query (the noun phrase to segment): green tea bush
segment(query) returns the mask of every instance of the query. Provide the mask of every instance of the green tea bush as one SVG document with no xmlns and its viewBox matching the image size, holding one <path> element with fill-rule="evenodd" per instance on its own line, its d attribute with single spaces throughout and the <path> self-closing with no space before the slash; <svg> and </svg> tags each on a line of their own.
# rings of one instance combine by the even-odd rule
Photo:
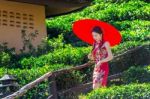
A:
<svg viewBox="0 0 150 99">
<path fill-rule="evenodd" d="M 58 63 L 62 64 L 60 63 L 71 65 L 71 64 L 73 65 L 77 65 L 85 63 L 87 60 L 88 59 L 83 57 L 86 57 L 89 51 L 89 50 L 88 46 L 87 48 L 74 48 L 70 46 L 68 46 L 68 47 L 60 49 L 56 49 L 51 53 L 45 54 L 47 55 L 43 55 L 37 58 L 36 57 L 24 58 L 21 60 L 20 59 L 20 63 L 23 69 L 24 68 L 28 68 L 37 67 L 41 67 L 47 64 L 49 65 L 52 64 L 60 64 Z"/>
<path fill-rule="evenodd" d="M 61 63 L 69 65 L 76 65 L 83 64 L 88 61 L 87 56 L 88 54 L 91 50 L 91 46 L 87 47 L 80 47 L 76 48 L 71 46 L 72 45 L 68 45 L 64 48 L 60 49 L 56 49 L 51 53 L 45 54 L 47 55 L 42 55 L 38 57 L 31 57 L 33 56 L 26 58 L 24 58 L 18 62 L 21 64 L 22 68 L 28 68 L 37 67 L 41 67 L 47 64 L 48 64 L 48 65 Z M 120 54 L 126 51 L 134 48 L 138 46 L 143 46 L 141 45 L 149 44 L 149 42 L 139 42 L 133 41 L 135 42 L 127 41 L 129 42 L 122 43 L 119 45 L 112 48 L 112 51 L 114 55 Z"/>
<path fill-rule="evenodd" d="M 11 65 L 14 61 L 15 63 L 15 58 L 14 60 L 15 54 L 15 48 L 8 48 L 7 43 L 8 45 L 7 41 L 6 43 L 0 44 L 0 67 L 3 67 L 4 66 L 8 68 L 13 67 Z"/>
<path fill-rule="evenodd" d="M 131 67 L 127 70 L 123 72 L 123 82 L 126 84 L 133 83 L 131 82 L 138 83 L 150 82 L 150 78 L 149 80 L 150 74 L 150 66 L 140 67 L 142 66 L 133 66 Z"/>
<path fill-rule="evenodd" d="M 75 48 L 77 47 L 72 47 L 71 45 L 67 44 L 67 45 L 65 44 L 63 49 L 63 47 L 55 46 L 60 48 L 54 48 L 52 52 L 47 52 L 47 54 L 45 54 L 37 56 L 27 56 L 25 55 L 15 56 L 15 58 L 11 56 L 8 57 L 10 58 L 9 62 L 4 62 L 2 64 L 2 56 L 4 57 L 5 54 L 0 54 L 0 66 L 2 67 L 4 66 L 5 68 L 6 63 L 9 63 L 6 65 L 10 65 L 7 67 L 10 68 L 30 69 L 34 67 L 41 67 L 45 65 L 61 64 L 72 65 L 77 65 L 85 63 L 88 61 L 87 56 L 88 54 L 91 50 L 91 46 L 85 47 L 81 47 Z M 112 46 L 112 51 L 114 55 L 120 54 L 126 51 L 141 45 L 148 44 L 149 42 L 132 41 L 128 41 L 123 43 L 122 43 L 117 46 L 113 47 Z"/>
<path fill-rule="evenodd" d="M 79 39 L 73 34 L 71 29 L 72 27 L 72 23 L 77 20 L 80 19 L 89 18 L 101 20 L 109 23 L 114 25 L 117 29 L 119 29 L 123 36 L 123 41 L 134 40 L 149 40 L 149 38 L 150 38 L 148 33 L 149 29 L 149 21 L 148 21 L 150 17 L 149 3 L 145 2 L 142 0 L 129 0 L 128 2 L 124 2 L 119 4 L 115 3 L 106 2 L 102 1 L 98 3 L 92 5 L 86 8 L 79 12 L 66 15 L 49 19 L 46 20 L 48 28 L 48 30 L 53 30 L 53 33 L 55 30 L 52 29 L 57 29 L 56 31 L 60 33 L 63 33 L 65 41 L 74 45 L 78 46 L 78 41 L 80 45 L 87 45 Z M 50 32 L 50 34 L 48 35 L 55 34 Z M 148 22 L 148 26 L 143 24 L 147 24 Z M 127 38 L 129 37 L 130 39 Z M 65 21 L 65 25 L 64 23 Z"/>
<path fill-rule="evenodd" d="M 42 43 L 39 45 L 38 46 L 36 53 L 35 51 L 36 57 L 38 54 L 38 56 L 49 53 L 49 52 L 53 52 L 55 48 L 56 49 L 60 49 L 65 47 L 65 43 L 64 39 L 63 34 L 59 34 L 57 38 L 56 37 L 51 39 L 47 37 L 45 38 L 43 38 Z"/>
<path fill-rule="evenodd" d="M 149 17 L 149 9 L 148 11 L 149 4 L 142 1 L 136 0 L 138 1 L 131 1 L 127 3 L 115 4 L 106 3 L 102 2 L 95 5 L 92 5 L 88 7 L 77 13 L 74 13 L 67 15 L 62 16 L 49 19 L 47 19 L 47 25 L 49 29 L 52 28 L 56 28 L 56 27 L 64 32 L 66 31 L 67 32 L 71 30 L 71 23 L 79 19 L 83 18 L 93 18 L 105 21 L 109 22 L 122 21 L 126 19 L 127 20 L 133 19 L 132 20 L 140 19 L 142 18 L 138 16 L 142 16 L 142 17 L 147 19 Z M 65 22 L 67 24 L 62 24 Z M 147 15 L 148 17 L 146 17 Z"/>
<path fill-rule="evenodd" d="M 15 53 L 15 49 L 13 48 L 8 48 L 7 43 L 2 45 L 0 45 L 0 67 L 4 67 L 2 66 L 9 68 L 31 68 L 33 67 L 35 62 L 34 62 L 36 58 L 42 55 L 46 55 L 47 53 L 51 53 L 55 50 L 58 49 L 62 49 L 66 47 L 64 46 L 68 46 L 64 44 L 63 40 L 63 36 L 61 35 L 60 34 L 58 38 L 48 39 L 50 38 L 44 38 L 43 41 L 34 52 L 30 53 L 31 52 L 25 52 L 18 54 Z M 37 64 L 38 64 L 43 60 L 37 60 Z"/>
<path fill-rule="evenodd" d="M 18 79 L 19 83 L 21 86 L 26 84 L 36 79 L 46 73 L 49 72 L 55 71 L 63 68 L 71 67 L 73 65 L 68 65 L 70 66 L 63 64 L 55 64 L 51 65 L 46 65 L 42 67 L 35 67 L 37 68 L 32 67 L 31 69 L 18 69 L 20 68 L 16 69 L 17 68 L 13 69 L 8 69 L 9 74 L 12 74 L 13 75 Z M 0 77 L 2 77 L 5 73 L 6 69 L 5 67 L 1 67 L 0 70 Z"/>
<path fill-rule="evenodd" d="M 101 88 L 94 90 L 87 94 L 85 99 L 149 99 L 150 97 L 150 84 L 148 83 L 139 84 L 133 83 L 134 84 L 125 85 L 117 86 L 113 86 L 106 88 Z M 81 97 L 80 99 L 82 99 Z"/>
<path fill-rule="evenodd" d="M 145 66 L 137 65 L 133 65 L 135 66 L 130 66 L 126 71 L 125 69 L 122 73 L 122 76 L 120 78 L 120 82 L 119 80 L 117 81 L 114 80 L 116 79 L 112 80 L 111 79 L 108 83 L 108 86 L 116 85 L 120 85 L 134 83 L 149 83 L 150 81 L 149 76 L 150 78 L 150 65 L 143 65 Z"/>
<path fill-rule="evenodd" d="M 149 58 L 150 60 L 150 48 L 149 44 L 141 46 L 142 44 L 139 43 L 139 47 L 134 50 L 131 49 L 125 52 L 116 54 L 114 55 L 122 55 L 117 58 L 114 58 L 110 63 L 110 74 L 114 74 L 122 72 L 128 69 L 129 69 L 130 66 L 136 66 L 141 65 L 139 66 L 149 65 L 150 63 Z M 134 42 L 132 47 L 129 46 L 129 48 L 132 48 L 134 46 Z M 124 51 L 126 48 L 122 46 L 122 48 L 125 48 Z M 119 50 L 121 48 L 120 46 Z"/>
<path fill-rule="evenodd" d="M 150 25 L 150 22 L 145 20 L 141 20 L 137 19 L 138 20 L 133 20 L 131 21 L 127 20 L 121 21 L 117 21 L 110 23 L 113 25 L 118 29 L 121 31 L 129 30 L 133 30 L 132 31 L 137 29 L 140 30 L 138 29 L 143 30 L 145 29 L 148 30 Z"/>
<path fill-rule="evenodd" d="M 112 51 L 114 55 L 122 54 L 124 52 L 135 48 L 139 46 L 148 45 L 150 44 L 150 42 L 148 41 L 143 42 L 137 41 L 128 41 L 121 43 L 117 46 L 112 47 Z"/>
</svg>

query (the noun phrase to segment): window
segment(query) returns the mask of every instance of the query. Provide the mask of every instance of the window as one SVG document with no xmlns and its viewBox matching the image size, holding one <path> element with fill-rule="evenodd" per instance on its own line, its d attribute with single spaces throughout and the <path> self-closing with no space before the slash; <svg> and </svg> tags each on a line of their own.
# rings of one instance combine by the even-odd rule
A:
<svg viewBox="0 0 150 99">
<path fill-rule="evenodd" d="M 0 26 L 7 26 L 19 28 L 34 29 L 34 15 L 26 13 L 20 12 L 8 11 L 0 9 Z"/>
</svg>

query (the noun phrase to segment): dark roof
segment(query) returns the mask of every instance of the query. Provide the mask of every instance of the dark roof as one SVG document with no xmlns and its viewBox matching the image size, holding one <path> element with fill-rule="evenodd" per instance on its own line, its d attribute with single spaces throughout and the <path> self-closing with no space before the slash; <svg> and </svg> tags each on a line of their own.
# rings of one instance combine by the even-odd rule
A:
<svg viewBox="0 0 150 99">
<path fill-rule="evenodd" d="M 45 6 L 46 13 L 46 17 L 49 17 L 56 16 L 69 13 L 75 11 L 77 11 L 86 7 L 89 6 L 92 1 L 93 0 L 8 0 L 10 1 L 14 1 L 18 2 L 27 3 L 41 5 Z"/>
</svg>

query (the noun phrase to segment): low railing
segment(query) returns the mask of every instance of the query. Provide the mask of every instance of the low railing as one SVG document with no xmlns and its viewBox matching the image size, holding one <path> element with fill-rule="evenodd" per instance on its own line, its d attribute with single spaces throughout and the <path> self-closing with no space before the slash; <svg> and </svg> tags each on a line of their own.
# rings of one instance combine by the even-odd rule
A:
<svg viewBox="0 0 150 99">
<path fill-rule="evenodd" d="M 64 69 L 52 72 L 49 72 L 45 74 L 39 78 L 32 82 L 31 82 L 28 84 L 24 86 L 16 92 L 2 99 L 14 99 L 24 95 L 27 91 L 28 92 L 29 89 L 31 89 L 36 86 L 40 83 L 46 79 L 48 79 L 49 83 L 49 95 L 48 99 L 57 99 L 58 95 L 63 95 L 61 94 L 67 93 L 72 91 L 76 92 L 76 94 L 80 93 L 81 91 L 83 92 L 87 92 L 85 91 L 91 90 L 92 86 L 91 88 L 92 82 L 87 83 L 79 85 L 69 89 L 61 91 L 62 92 L 58 92 L 57 89 L 55 78 L 60 75 L 64 73 L 73 71 L 74 70 L 80 70 L 89 66 L 93 64 L 92 62 L 87 62 L 89 63 L 85 63 L 85 64 L 74 67 L 68 69 Z M 108 77 L 109 80 L 111 80 L 111 79 L 116 77 L 121 74 L 116 74 L 118 75 L 113 75 Z"/>
<path fill-rule="evenodd" d="M 56 98 L 57 96 L 57 90 L 55 78 L 56 77 L 66 72 L 69 72 L 75 70 L 79 70 L 86 67 L 90 66 L 92 63 L 90 62 L 86 63 L 85 64 L 74 67 L 68 69 L 64 69 L 52 72 L 49 72 L 45 74 L 39 78 L 32 82 L 31 82 L 28 84 L 24 86 L 16 92 L 2 99 L 14 99 L 23 95 L 30 89 L 31 89 L 36 86 L 40 83 L 47 79 L 49 79 L 47 80 L 51 83 L 49 84 L 50 88 L 49 86 L 50 90 L 49 88 L 51 95 L 50 94 L 49 99 L 50 97 L 54 99 L 58 99 Z"/>
</svg>

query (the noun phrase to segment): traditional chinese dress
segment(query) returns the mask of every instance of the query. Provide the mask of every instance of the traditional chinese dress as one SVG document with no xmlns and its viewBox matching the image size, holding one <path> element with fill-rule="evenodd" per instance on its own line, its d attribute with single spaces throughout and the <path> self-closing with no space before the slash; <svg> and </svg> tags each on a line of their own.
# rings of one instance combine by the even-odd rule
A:
<svg viewBox="0 0 150 99">
<path fill-rule="evenodd" d="M 102 86 L 106 86 L 107 85 L 107 81 L 109 70 L 109 66 L 108 62 L 103 62 L 105 63 L 101 63 L 99 66 L 95 66 L 94 68 L 93 75 L 93 86 L 96 84 L 100 84 Z M 95 60 L 95 63 L 98 63 L 98 61 L 103 59 L 107 57 L 108 55 L 106 48 L 103 44 L 106 42 L 104 42 L 100 41 L 102 42 L 95 42 L 94 45 L 94 49 L 92 50 L 93 56 Z"/>
</svg>

